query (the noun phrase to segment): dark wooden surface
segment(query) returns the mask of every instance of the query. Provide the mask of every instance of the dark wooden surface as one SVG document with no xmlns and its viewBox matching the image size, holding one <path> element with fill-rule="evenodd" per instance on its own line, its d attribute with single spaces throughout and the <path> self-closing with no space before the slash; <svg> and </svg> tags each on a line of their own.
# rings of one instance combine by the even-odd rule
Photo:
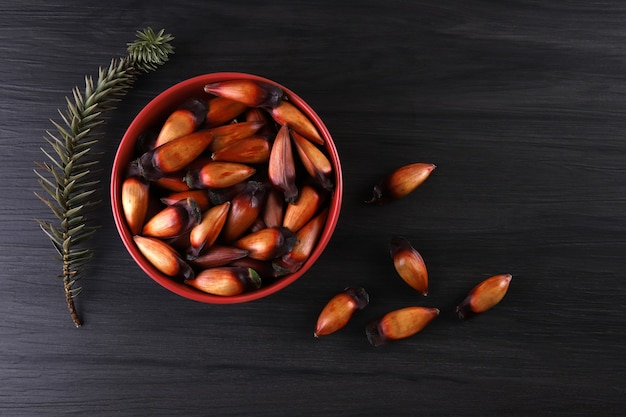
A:
<svg viewBox="0 0 626 417">
<path fill-rule="evenodd" d="M 626 212 L 626 3 L 619 1 L 394 1 L 380 2 L 298 1 L 164 2 L 128 0 L 51 2 L 24 0 L 0 5 L 0 173 L 0 416 L 176 416 L 181 415 L 364 416 L 614 416 L 625 414 Z M 133 262 L 116 235 L 105 188 L 98 216 L 103 227 L 92 242 L 97 252 L 78 302 L 86 325 L 74 329 L 66 310 L 52 247 L 33 219 L 51 219 L 48 210 L 33 196 L 38 187 L 32 168 L 42 157 L 43 135 L 71 88 L 124 51 L 135 31 L 148 26 L 174 34 L 176 54 L 166 66 L 140 80 L 111 116 L 101 146 L 104 188 L 119 138 L 140 108 L 163 89 L 190 76 L 217 71 L 246 71 L 279 81 L 307 100 L 325 120 L 342 157 L 346 196 L 336 234 L 316 266 L 292 286 L 266 299 L 242 305 L 221 306 L 198 304 L 171 294 L 147 278 Z M 410 305 L 437 306 L 443 314 L 425 330 L 411 339 L 378 348 L 370 347 L 362 330 L 368 321 L 388 311 Z M 414 161 L 434 162 L 439 166 L 424 186 L 404 200 L 383 208 L 362 205 L 376 179 L 397 166 Z M 348 284 L 363 285 L 373 301 L 339 333 L 317 341 L 311 334 L 318 313 L 329 297 Z M 411 239 L 427 261 L 431 276 L 430 296 L 422 299 L 396 277 L 388 253 L 389 239 L 397 233 Z M 490 275 L 507 272 L 515 276 L 503 303 L 481 317 L 463 323 L 454 318 L 453 308 L 474 284 Z"/>
</svg>

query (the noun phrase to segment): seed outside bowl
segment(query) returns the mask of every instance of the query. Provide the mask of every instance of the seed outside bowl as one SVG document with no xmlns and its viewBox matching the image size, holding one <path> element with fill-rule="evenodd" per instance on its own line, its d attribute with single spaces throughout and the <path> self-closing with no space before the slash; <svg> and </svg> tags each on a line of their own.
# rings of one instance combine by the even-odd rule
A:
<svg viewBox="0 0 626 417">
<path fill-rule="evenodd" d="M 201 75 L 185 80 L 167 89 L 153 99 L 142 109 L 131 123 L 121 140 L 113 162 L 110 191 L 112 210 L 115 224 L 124 245 L 131 256 L 143 271 L 161 286 L 180 296 L 196 301 L 213 304 L 230 304 L 247 302 L 263 298 L 279 291 L 294 282 L 305 274 L 317 260 L 323 252 L 330 240 L 337 224 L 341 208 L 343 192 L 342 170 L 338 153 L 329 131 L 317 113 L 301 98 L 291 90 L 269 79 L 255 75 L 235 72 L 223 72 Z M 247 79 L 276 85 L 281 87 L 289 101 L 304 113 L 313 123 L 324 140 L 324 146 L 334 170 L 334 188 L 329 198 L 327 220 L 315 247 L 307 260 L 296 272 L 283 276 L 266 285 L 262 285 L 259 289 L 232 296 L 219 296 L 200 291 L 186 284 L 177 281 L 160 272 L 143 256 L 134 242 L 132 234 L 125 220 L 122 207 L 121 190 L 129 165 L 137 156 L 136 149 L 137 141 L 141 134 L 162 124 L 173 111 L 188 98 L 200 96 L 204 96 L 203 87 L 208 84 L 233 79 Z"/>
</svg>

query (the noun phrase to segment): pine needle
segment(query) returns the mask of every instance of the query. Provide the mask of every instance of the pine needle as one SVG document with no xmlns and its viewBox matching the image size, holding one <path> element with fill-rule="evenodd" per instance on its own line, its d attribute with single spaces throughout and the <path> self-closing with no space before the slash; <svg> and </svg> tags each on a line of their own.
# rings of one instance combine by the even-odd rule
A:
<svg viewBox="0 0 626 417">
<path fill-rule="evenodd" d="M 84 90 L 76 87 L 71 90 L 71 97 L 66 97 L 66 110 L 59 110 L 59 121 L 51 120 L 55 132 L 47 131 L 44 137 L 50 148 L 40 148 L 47 162 L 36 163 L 35 171 L 38 181 L 48 198 L 35 194 L 52 212 L 58 223 L 36 219 L 43 232 L 48 236 L 62 263 L 62 272 L 59 276 L 63 282 L 67 304 L 74 326 L 79 327 L 83 324 L 73 299 L 82 291 L 77 283 L 84 275 L 86 266 L 93 256 L 93 249 L 83 245 L 91 239 L 97 228 L 86 213 L 100 202 L 94 199 L 99 182 L 93 169 L 98 163 L 97 157 L 91 150 L 101 137 L 93 131 L 104 123 L 103 114 L 113 109 L 115 104 L 129 91 L 140 74 L 152 71 L 167 62 L 174 49 L 171 42 L 174 38 L 162 30 L 156 33 L 150 28 L 136 32 L 136 39 L 127 45 L 128 56 L 112 60 L 108 66 L 99 68 L 97 79 L 86 75 Z"/>
</svg>

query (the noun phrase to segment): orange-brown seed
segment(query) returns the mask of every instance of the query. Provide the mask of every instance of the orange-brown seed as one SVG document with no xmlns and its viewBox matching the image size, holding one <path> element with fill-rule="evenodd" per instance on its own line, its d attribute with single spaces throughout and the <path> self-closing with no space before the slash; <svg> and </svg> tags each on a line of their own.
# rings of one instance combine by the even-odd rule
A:
<svg viewBox="0 0 626 417">
<path fill-rule="evenodd" d="M 262 164 L 268 161 L 270 153 L 271 146 L 269 142 L 265 137 L 259 136 L 250 136 L 230 143 L 219 149 L 212 154 L 212 159 L 216 161 L 221 161 L 234 162 L 246 164 Z"/>
<path fill-rule="evenodd" d="M 247 79 L 233 79 L 212 83 L 205 85 L 204 90 L 207 93 L 241 102 L 248 106 L 255 107 L 273 107 L 282 101 L 283 96 L 283 92 L 281 88 L 273 84 Z"/>
<path fill-rule="evenodd" d="M 369 296 L 363 287 L 347 287 L 341 292 L 333 296 L 324 307 L 318 317 L 314 332 L 315 337 L 325 336 L 333 333 L 346 326 L 356 310 L 364 309 L 369 304 Z"/>
<path fill-rule="evenodd" d="M 212 128 L 210 131 L 213 135 L 213 140 L 209 147 L 212 153 L 218 151 L 227 145 L 242 139 L 255 135 L 264 124 L 262 121 L 251 121 L 249 122 L 232 123 Z"/>
<path fill-rule="evenodd" d="M 248 181 L 242 191 L 241 189 L 232 199 L 230 211 L 222 232 L 222 237 L 225 242 L 231 242 L 237 239 L 251 227 L 259 215 L 263 206 L 266 191 L 264 186 L 260 183 L 255 181 Z"/>
<path fill-rule="evenodd" d="M 186 183 L 192 188 L 227 188 L 243 181 L 252 176 L 257 171 L 253 167 L 243 164 L 231 162 L 214 161 L 204 164 L 200 169 L 189 170 L 185 177 Z"/>
<path fill-rule="evenodd" d="M 138 160 L 139 168 L 141 175 L 149 181 L 156 180 L 166 175 L 183 169 L 203 152 L 208 147 L 214 137 L 210 131 L 198 131 L 188 135 L 176 138 L 154 149 L 143 154 Z"/>
<path fill-rule="evenodd" d="M 463 320 L 484 312 L 490 309 L 499 303 L 503 298 L 508 290 L 512 278 L 512 274 L 499 274 L 486 279 L 474 287 L 463 301 L 456 307 L 456 311 L 459 318 Z"/>
<path fill-rule="evenodd" d="M 207 110 L 206 101 L 193 98 L 188 100 L 178 109 L 173 112 L 167 119 L 163 125 L 156 139 L 155 148 L 172 140 L 192 133 L 197 129 L 200 124 L 204 122 Z"/>
<path fill-rule="evenodd" d="M 285 201 L 292 202 L 298 197 L 298 189 L 295 183 L 296 177 L 295 163 L 291 144 L 291 140 L 288 128 L 283 125 L 279 130 L 274 140 L 270 154 L 268 166 L 268 177 L 273 186 L 283 192 Z"/>
<path fill-rule="evenodd" d="M 207 190 L 203 189 L 198 190 L 190 190 L 182 191 L 171 193 L 161 198 L 161 202 L 167 205 L 171 205 L 179 201 L 184 200 L 188 198 L 193 198 L 202 212 L 206 211 L 212 206 Z"/>
<path fill-rule="evenodd" d="M 301 135 L 318 144 L 323 145 L 324 141 L 314 124 L 311 121 L 306 115 L 290 102 L 284 101 L 270 110 L 270 114 L 275 121 L 280 125 L 288 126 L 290 128 L 301 134 Z"/>
<path fill-rule="evenodd" d="M 422 330 L 435 318 L 439 315 L 439 309 L 417 306 L 413 306 L 392 311 L 369 323 L 366 327 L 366 335 L 370 343 L 374 346 L 379 346 L 395 340 L 404 339 L 414 335 Z"/>
<path fill-rule="evenodd" d="M 390 253 L 393 261 L 394 267 L 400 277 L 411 287 L 423 295 L 428 295 L 428 272 L 424 261 L 421 255 L 410 243 L 407 239 L 400 236 L 392 238 L 390 246 Z"/>
<path fill-rule="evenodd" d="M 195 226 L 191 229 L 190 236 L 190 254 L 193 256 L 197 256 L 200 251 L 205 247 L 210 247 L 217 239 L 225 223 L 231 203 L 230 202 L 226 202 L 220 205 L 215 206 L 205 212 L 202 216 L 202 220 Z"/>
<path fill-rule="evenodd" d="M 333 172 L 333 168 L 331 162 L 321 150 L 314 144 L 293 130 L 291 134 L 301 161 L 305 169 L 313 179 L 319 183 L 325 190 L 332 190 L 333 186 L 333 182 L 331 176 Z"/>
<path fill-rule="evenodd" d="M 240 102 L 222 97 L 213 97 L 207 101 L 207 105 L 208 109 L 206 115 L 206 124 L 210 127 L 215 127 L 226 123 L 232 120 L 241 114 L 246 110 L 247 106 Z"/>
<path fill-rule="evenodd" d="M 384 204 L 404 197 L 413 191 L 425 181 L 436 167 L 434 164 L 426 163 L 415 163 L 400 167 L 381 179 L 374 187 L 372 198 L 365 202 L 369 204 L 373 203 Z"/>
<path fill-rule="evenodd" d="M 266 201 L 263 210 L 263 221 L 267 227 L 277 227 L 282 225 L 283 216 L 284 208 L 284 198 L 282 192 L 272 187 L 271 187 L 267 195 Z"/>
<path fill-rule="evenodd" d="M 206 269 L 220 266 L 224 266 L 236 260 L 246 257 L 248 252 L 244 250 L 230 246 L 215 244 L 207 248 L 203 249 L 201 253 L 196 257 L 189 255 L 187 257 L 189 262 L 196 267 Z"/>
<path fill-rule="evenodd" d="M 274 263 L 275 267 L 282 275 L 295 272 L 303 265 L 310 256 L 324 227 L 329 209 L 324 209 L 299 230 L 296 234 L 296 242 L 292 250 L 283 256 Z"/>
<path fill-rule="evenodd" d="M 171 205 L 166 207 L 151 218 L 146 222 L 142 230 L 142 235 L 147 236 L 163 238 L 171 238 L 179 236 L 188 231 L 200 221 L 201 217 L 200 209 L 192 198 L 179 201 Z"/>
<path fill-rule="evenodd" d="M 261 284 L 261 278 L 253 269 L 240 267 L 229 267 L 225 266 L 206 269 L 200 272 L 192 279 L 186 280 L 185 283 L 201 291 L 215 295 L 226 296 L 231 296 L 238 295 L 247 291 L 260 288 Z"/>
<path fill-rule="evenodd" d="M 135 235 L 133 239 L 138 249 L 149 262 L 157 269 L 166 275 L 173 277 L 178 277 L 186 279 L 192 278 L 194 274 L 188 264 L 181 259 L 176 251 L 169 245 L 163 241 L 157 238 Z"/>
<path fill-rule="evenodd" d="M 287 205 L 285 212 L 282 226 L 296 232 L 314 216 L 324 200 L 325 193 L 319 191 L 311 185 L 305 185 L 302 188 L 296 201 Z"/>
<path fill-rule="evenodd" d="M 143 179 L 136 176 L 132 176 L 125 179 L 122 185 L 121 197 L 122 203 L 122 207 L 125 218 L 132 235 L 138 234 L 141 230 L 144 224 L 148 210 L 149 204 L 149 184 Z"/>
<path fill-rule="evenodd" d="M 270 260 L 282 256 L 292 250 L 297 238 L 294 233 L 288 229 L 281 227 L 275 227 L 273 228 L 266 228 L 249 234 L 242 237 L 235 242 L 234 246 L 248 251 L 250 258 L 261 260 Z"/>
</svg>

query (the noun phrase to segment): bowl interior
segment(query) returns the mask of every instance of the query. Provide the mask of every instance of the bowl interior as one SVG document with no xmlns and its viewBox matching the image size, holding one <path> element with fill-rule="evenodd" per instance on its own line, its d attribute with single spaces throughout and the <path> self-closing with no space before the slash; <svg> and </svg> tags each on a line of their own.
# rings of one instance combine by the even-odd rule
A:
<svg viewBox="0 0 626 417">
<path fill-rule="evenodd" d="M 328 130 L 320 118 L 307 103 L 287 88 L 273 81 L 256 75 L 229 72 L 208 74 L 191 78 L 174 85 L 157 96 L 143 108 L 129 126 L 121 141 L 113 163 L 111 182 L 111 202 L 115 225 L 128 252 L 145 273 L 162 286 L 179 295 L 195 301 L 218 304 L 237 303 L 258 299 L 276 292 L 290 284 L 302 276 L 320 256 L 329 241 L 337 223 L 341 207 L 343 184 L 340 162 L 336 147 Z M 121 202 L 121 185 L 124 180 L 128 166 L 136 157 L 135 151 L 137 138 L 144 132 L 163 123 L 169 114 L 188 98 L 204 95 L 203 88 L 206 84 L 232 79 L 242 79 L 242 78 L 280 85 L 289 100 L 311 119 L 324 139 L 327 153 L 333 165 L 335 186 L 330 198 L 328 215 L 325 226 L 311 255 L 298 271 L 280 278 L 274 282 L 263 286 L 258 290 L 227 297 L 208 294 L 176 281 L 157 270 L 141 253 L 135 244 L 124 218 Z"/>
</svg>

